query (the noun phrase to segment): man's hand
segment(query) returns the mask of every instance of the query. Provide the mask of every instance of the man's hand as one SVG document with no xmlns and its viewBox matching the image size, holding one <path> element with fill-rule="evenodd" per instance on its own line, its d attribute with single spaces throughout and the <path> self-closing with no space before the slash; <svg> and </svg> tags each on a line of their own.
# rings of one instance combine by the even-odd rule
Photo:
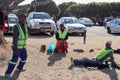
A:
<svg viewBox="0 0 120 80">
<path fill-rule="evenodd" d="M 12 46 L 12 49 L 14 54 L 18 54 L 18 48 L 16 48 Z"/>
<path fill-rule="evenodd" d="M 14 54 L 18 54 L 18 49 L 14 49 L 13 52 L 14 50 Z"/>
</svg>

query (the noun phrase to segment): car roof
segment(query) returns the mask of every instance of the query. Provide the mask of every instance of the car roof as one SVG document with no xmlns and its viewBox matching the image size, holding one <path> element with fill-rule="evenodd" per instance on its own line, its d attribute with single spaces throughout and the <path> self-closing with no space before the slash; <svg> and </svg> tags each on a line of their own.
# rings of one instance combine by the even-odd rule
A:
<svg viewBox="0 0 120 80">
<path fill-rule="evenodd" d="M 75 17 L 60 17 L 62 18 L 69 19 L 73 18 L 71 19 L 75 18 L 78 19 Z"/>
<path fill-rule="evenodd" d="M 32 12 L 29 14 L 47 14 L 49 13 L 41 12 Z"/>
</svg>

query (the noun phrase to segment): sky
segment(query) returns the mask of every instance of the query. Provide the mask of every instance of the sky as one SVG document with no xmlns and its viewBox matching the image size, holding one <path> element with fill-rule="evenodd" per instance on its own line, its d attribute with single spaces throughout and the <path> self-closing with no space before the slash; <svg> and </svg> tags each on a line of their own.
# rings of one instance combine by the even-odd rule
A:
<svg viewBox="0 0 120 80">
<path fill-rule="evenodd" d="M 86 4 L 92 2 L 120 2 L 120 0 L 52 0 L 55 1 L 56 4 L 58 5 L 64 2 L 72 2 L 70 1 L 78 3 L 82 3 Z M 21 5 L 28 4 L 32 3 L 30 2 L 34 0 L 25 0 L 25 1 L 20 4 Z"/>
</svg>

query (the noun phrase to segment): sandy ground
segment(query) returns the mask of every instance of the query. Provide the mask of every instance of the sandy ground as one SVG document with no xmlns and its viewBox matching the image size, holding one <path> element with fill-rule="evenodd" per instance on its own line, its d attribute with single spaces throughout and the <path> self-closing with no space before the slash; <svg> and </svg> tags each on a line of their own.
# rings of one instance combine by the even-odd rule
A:
<svg viewBox="0 0 120 80">
<path fill-rule="evenodd" d="M 46 36 L 37 36 L 28 39 L 28 43 L 27 47 L 28 53 L 28 57 L 27 62 L 24 67 L 27 71 L 21 72 L 22 73 L 14 72 L 12 73 L 13 79 L 11 80 L 120 80 L 120 70 L 116 69 L 109 69 L 97 70 L 99 69 L 93 70 L 89 70 L 85 68 L 75 67 L 72 68 L 71 66 L 70 57 L 77 58 L 79 59 L 85 57 L 91 58 L 95 57 L 98 52 L 103 48 L 106 41 L 108 40 L 112 40 L 113 44 L 113 49 L 115 49 L 120 48 L 120 36 L 87 36 L 87 40 L 86 44 L 83 44 L 83 38 L 79 36 L 70 36 L 68 41 L 69 45 L 68 51 L 70 52 L 66 54 L 47 54 L 47 52 L 44 53 L 40 52 L 40 49 L 41 45 L 45 44 L 48 48 L 49 43 L 52 42 L 56 43 L 56 41 L 54 37 Z M 8 62 L 11 58 L 12 52 L 10 45 L 11 45 L 12 38 L 10 37 L 6 37 L 6 39 L 8 42 L 8 44 L 6 45 L 0 45 L 0 80 L 7 80 L 4 78 L 4 74 L 7 67 Z M 120 55 L 118 54 L 114 54 L 116 63 L 117 62 L 120 62 Z M 72 51 L 75 49 L 82 49 L 86 52 L 80 53 L 79 53 Z M 90 49 L 94 49 L 94 52 L 90 53 L 89 52 Z"/>
</svg>

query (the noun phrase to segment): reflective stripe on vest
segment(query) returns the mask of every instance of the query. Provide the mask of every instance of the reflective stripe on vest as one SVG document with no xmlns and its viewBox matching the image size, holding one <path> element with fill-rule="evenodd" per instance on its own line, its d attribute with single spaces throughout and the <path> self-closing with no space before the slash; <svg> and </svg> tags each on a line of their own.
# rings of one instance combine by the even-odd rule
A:
<svg viewBox="0 0 120 80">
<path fill-rule="evenodd" d="M 18 45 L 18 49 L 21 49 L 26 48 L 26 41 L 28 37 L 28 31 L 26 23 L 24 27 L 25 27 L 25 35 L 24 33 L 20 25 L 20 24 L 15 25 L 18 27 L 19 33 L 17 44 Z"/>
<path fill-rule="evenodd" d="M 59 38 L 64 39 L 65 38 L 67 34 L 67 30 L 66 29 L 62 32 L 61 30 L 58 30 L 59 36 Z"/>
<path fill-rule="evenodd" d="M 110 59 L 109 53 L 113 52 L 113 50 L 112 49 L 108 50 L 107 51 L 104 47 L 104 49 L 102 49 L 98 55 L 97 54 L 96 59 L 101 61 L 104 62 L 108 60 L 109 59 Z"/>
</svg>

